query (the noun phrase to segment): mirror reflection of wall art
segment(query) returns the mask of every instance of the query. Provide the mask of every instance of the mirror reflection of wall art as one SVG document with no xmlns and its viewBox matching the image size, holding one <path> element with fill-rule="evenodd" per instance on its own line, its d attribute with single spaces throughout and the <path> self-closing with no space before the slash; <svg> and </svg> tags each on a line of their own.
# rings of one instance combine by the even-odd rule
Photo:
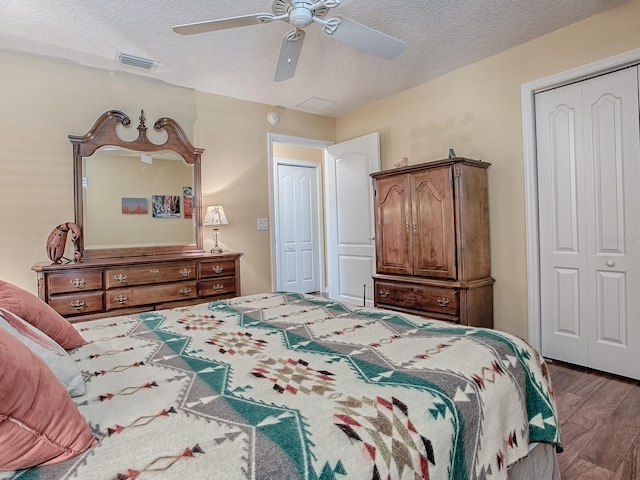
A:
<svg viewBox="0 0 640 480">
<path fill-rule="evenodd" d="M 148 202 L 147 198 L 122 197 L 122 214 L 148 214 Z"/>
<path fill-rule="evenodd" d="M 180 196 L 174 195 L 152 195 L 152 209 L 154 218 L 180 218 Z"/>
<path fill-rule="evenodd" d="M 193 187 L 183 187 L 183 194 L 184 216 L 185 219 L 189 219 L 193 218 Z"/>
</svg>

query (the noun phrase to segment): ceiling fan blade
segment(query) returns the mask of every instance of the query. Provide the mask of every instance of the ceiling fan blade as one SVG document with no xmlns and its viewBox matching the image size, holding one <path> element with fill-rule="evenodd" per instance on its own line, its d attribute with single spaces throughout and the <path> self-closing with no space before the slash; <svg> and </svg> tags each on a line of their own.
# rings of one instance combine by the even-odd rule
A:
<svg viewBox="0 0 640 480">
<path fill-rule="evenodd" d="M 174 32 L 184 35 L 190 35 L 232 28 L 241 27 L 270 22 L 274 19 L 274 15 L 267 13 L 255 14 L 201 22 L 179 25 L 172 28 Z"/>
<path fill-rule="evenodd" d="M 297 28 L 296 30 L 287 32 L 283 37 L 277 64 L 276 71 L 274 77 L 274 81 L 283 81 L 291 78 L 294 76 L 298 61 L 301 51 L 305 36 L 305 31 Z"/>
<path fill-rule="evenodd" d="M 323 25 L 323 32 L 343 42 L 373 54 L 391 60 L 401 53 L 406 44 L 402 41 L 381 32 L 349 19 L 340 16 L 336 16 L 326 21 L 326 25 Z"/>
</svg>

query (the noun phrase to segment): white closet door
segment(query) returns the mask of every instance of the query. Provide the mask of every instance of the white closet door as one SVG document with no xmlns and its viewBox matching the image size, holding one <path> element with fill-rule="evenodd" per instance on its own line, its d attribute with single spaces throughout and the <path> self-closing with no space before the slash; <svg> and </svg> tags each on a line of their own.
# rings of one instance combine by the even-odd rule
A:
<svg viewBox="0 0 640 480">
<path fill-rule="evenodd" d="M 540 247 L 541 309 L 541 342 L 543 356 L 582 365 L 588 365 L 588 339 L 589 331 L 585 314 L 588 276 L 585 219 L 584 167 L 581 85 L 575 84 L 536 95 L 536 114 Z"/>
<path fill-rule="evenodd" d="M 640 136 L 637 68 L 631 68 L 536 95 L 541 276 L 542 352 L 545 356 L 640 379 L 640 275 Z"/>
<path fill-rule="evenodd" d="M 585 165 L 590 166 L 585 175 L 587 186 L 587 242 L 589 266 L 587 308 L 585 314 L 590 325 L 589 367 L 640 379 L 640 140 L 640 135 L 637 67 L 592 79 L 583 83 L 583 93 L 585 140 Z"/>
</svg>

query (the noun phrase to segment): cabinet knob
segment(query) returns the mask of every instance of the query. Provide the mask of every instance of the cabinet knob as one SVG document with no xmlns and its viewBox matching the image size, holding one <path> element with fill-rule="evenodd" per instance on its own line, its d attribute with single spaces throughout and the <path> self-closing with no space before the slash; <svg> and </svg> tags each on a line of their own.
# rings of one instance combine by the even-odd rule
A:
<svg viewBox="0 0 640 480">
<path fill-rule="evenodd" d="M 379 292 L 380 296 L 384 298 L 386 298 L 389 294 L 390 293 L 389 290 L 385 289 L 380 289 Z"/>
<path fill-rule="evenodd" d="M 219 283 L 212 286 L 213 290 L 218 291 L 218 292 L 224 289 L 224 285 Z"/>
<path fill-rule="evenodd" d="M 69 284 L 75 287 L 76 288 L 80 288 L 84 286 L 86 282 L 85 282 L 84 278 L 74 278 L 69 281 Z"/>
<path fill-rule="evenodd" d="M 115 280 L 120 283 L 125 283 L 128 277 L 126 274 L 121 273 L 114 276 L 114 280 Z"/>
<path fill-rule="evenodd" d="M 186 277 L 190 275 L 191 273 L 191 269 L 187 268 L 182 268 L 179 272 L 182 276 Z"/>
<path fill-rule="evenodd" d="M 213 267 L 213 271 L 217 274 L 222 273 L 224 269 L 221 265 L 216 265 Z"/>
<path fill-rule="evenodd" d="M 128 299 L 127 295 L 121 294 L 115 297 L 115 301 L 120 304 L 125 304 Z"/>
<path fill-rule="evenodd" d="M 192 291 L 192 289 L 188 287 L 184 287 L 180 289 L 179 293 L 180 293 L 185 296 L 189 295 Z"/>
<path fill-rule="evenodd" d="M 450 300 L 445 297 L 438 297 L 437 302 L 441 307 L 446 307 L 450 302 Z"/>
<path fill-rule="evenodd" d="M 615 261 L 611 259 L 608 259 L 606 263 L 607 266 L 610 267 L 614 267 L 615 265 Z"/>
<path fill-rule="evenodd" d="M 82 300 L 75 300 L 69 304 L 69 305 L 77 311 L 79 311 L 83 309 L 85 305 L 85 302 Z"/>
<path fill-rule="evenodd" d="M 151 269 L 150 268 L 150 273 L 155 274 L 159 273 L 159 269 L 155 268 Z"/>
</svg>

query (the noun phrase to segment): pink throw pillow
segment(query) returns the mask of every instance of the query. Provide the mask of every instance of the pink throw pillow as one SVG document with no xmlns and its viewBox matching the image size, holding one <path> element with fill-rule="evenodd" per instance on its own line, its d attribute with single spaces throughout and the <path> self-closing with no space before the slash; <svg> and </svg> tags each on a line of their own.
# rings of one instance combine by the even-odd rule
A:
<svg viewBox="0 0 640 480">
<path fill-rule="evenodd" d="M 84 345 L 86 341 L 75 328 L 49 305 L 31 293 L 6 281 L 0 280 L 0 306 L 20 317 L 50 337 L 66 350 L 72 349 Z"/>
<path fill-rule="evenodd" d="M 0 328 L 8 332 L 41 358 L 63 385 L 71 397 L 78 396 L 85 394 L 85 388 L 82 373 L 66 351 L 50 337 L 16 315 L 0 306 Z"/>
<path fill-rule="evenodd" d="M 0 470 L 15 470 L 56 463 L 72 458 L 97 443 L 88 425 L 69 395 L 50 369 L 36 354 L 6 331 L 0 329 L 0 422 Z"/>
</svg>

